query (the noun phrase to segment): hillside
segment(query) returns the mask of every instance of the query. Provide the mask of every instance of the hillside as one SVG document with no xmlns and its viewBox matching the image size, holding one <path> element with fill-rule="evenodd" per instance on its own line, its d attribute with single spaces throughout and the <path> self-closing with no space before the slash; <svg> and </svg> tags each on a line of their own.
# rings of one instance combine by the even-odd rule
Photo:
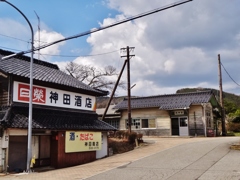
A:
<svg viewBox="0 0 240 180">
<path fill-rule="evenodd" d="M 192 92 L 203 91 L 208 90 L 212 90 L 218 99 L 219 99 L 219 90 L 207 88 L 186 88 L 182 89 L 177 90 L 176 94 L 177 93 L 181 93 Z M 240 108 L 240 96 L 236 95 L 231 93 L 223 92 L 223 99 L 226 100 L 233 102 L 235 104 L 236 104 L 237 107 Z"/>
</svg>

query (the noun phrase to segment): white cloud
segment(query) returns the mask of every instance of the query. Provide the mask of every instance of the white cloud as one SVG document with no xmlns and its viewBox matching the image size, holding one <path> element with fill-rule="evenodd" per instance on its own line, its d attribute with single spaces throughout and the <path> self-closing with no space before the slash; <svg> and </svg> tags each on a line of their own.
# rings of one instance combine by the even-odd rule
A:
<svg viewBox="0 0 240 180">
<path fill-rule="evenodd" d="M 3 43 L 4 47 L 4 48 L 8 48 L 15 49 L 18 51 L 29 49 L 32 46 L 30 45 L 31 39 L 31 35 L 29 27 L 18 22 L 14 20 L 6 18 L 0 18 L 0 35 L 1 33 L 0 40 L 2 45 Z"/>
<path fill-rule="evenodd" d="M 93 65 L 98 68 L 102 68 L 108 65 L 112 65 L 120 71 L 124 62 L 125 58 L 121 58 L 120 48 L 125 48 L 126 46 L 135 47 L 135 51 L 130 53 L 136 55 L 130 60 L 131 72 L 131 84 L 137 84 L 132 90 L 133 94 L 142 96 L 149 95 L 175 93 L 176 90 L 187 87 L 211 87 L 218 89 L 218 72 L 217 55 L 221 54 L 222 62 L 228 71 L 236 81 L 240 83 L 240 78 L 239 73 L 240 65 L 239 61 L 240 57 L 240 25 L 238 22 L 240 2 L 235 0 L 230 3 L 225 0 L 212 1 L 206 0 L 194 0 L 194 1 L 166 10 L 95 33 L 91 34 L 87 39 L 87 43 L 91 46 L 91 51 L 90 55 L 99 54 L 118 50 L 118 52 L 107 54 L 101 56 L 79 57 L 73 61 L 79 63 Z M 107 0 L 108 7 L 116 10 L 120 13 L 115 16 L 106 13 L 106 18 L 99 22 L 99 26 L 105 26 L 135 15 L 176 2 L 176 0 L 151 0 L 151 2 L 144 0 L 133 0 L 129 1 L 125 0 Z M 13 20 L 5 19 L 0 19 L 0 33 L 29 41 L 30 39 L 28 27 Z M 41 22 L 41 44 L 53 42 L 65 38 L 62 34 L 49 28 L 44 22 Z M 223 75 L 223 89 L 238 94 L 239 90 L 236 84 L 230 79 L 226 73 L 222 69 Z M 58 55 L 63 48 L 65 41 L 41 50 L 41 54 L 47 54 Z M 11 48 L 26 50 L 30 47 L 30 43 L 12 40 Z M 71 50 L 64 49 L 66 54 L 69 52 L 80 53 L 85 53 L 77 46 Z M 61 69 L 66 65 L 67 61 L 59 62 L 55 61 Z M 126 90 L 119 90 L 118 95 L 126 95 Z M 126 81 L 126 70 L 123 74 L 122 79 Z M 38 39 L 38 31 L 35 34 L 35 40 Z M 45 56 L 47 61 L 51 60 L 50 56 Z M 39 44 L 35 42 L 35 48 Z M 36 21 L 33 26 L 36 27 Z M 3 43 L 3 38 L 0 39 Z"/>
<path fill-rule="evenodd" d="M 177 89 L 187 87 L 193 87 L 218 88 L 218 73 L 217 54 L 221 53 L 223 58 L 222 64 L 227 63 L 224 60 L 228 59 L 228 68 L 231 68 L 231 73 L 238 72 L 240 65 L 237 61 L 240 59 L 239 46 L 239 28 L 237 14 L 240 15 L 238 8 L 239 2 L 235 1 L 232 4 L 223 0 L 217 1 L 201 0 L 197 0 L 192 2 L 133 21 L 93 34 L 88 38 L 87 42 L 91 44 L 93 54 L 115 50 L 123 47 L 130 46 L 135 47 L 135 57 L 131 59 L 131 84 L 137 84 L 132 91 L 137 95 L 148 95 L 169 93 L 174 93 Z M 150 4 L 148 1 L 107 0 L 109 7 L 117 10 L 121 13 L 115 17 L 104 19 L 100 26 L 109 25 L 126 17 L 138 14 L 165 5 L 169 4 L 176 1 L 162 1 L 152 0 Z M 118 53 L 107 56 L 91 58 L 91 62 L 98 66 L 112 65 L 120 69 L 124 59 L 120 59 Z M 236 93 L 236 87 L 229 79 L 225 78 L 223 83 L 230 84 L 228 89 Z M 126 74 L 122 77 L 126 80 Z"/>
<path fill-rule="evenodd" d="M 59 33 L 53 31 L 41 30 L 40 33 L 40 44 L 39 41 L 39 31 L 36 32 L 34 37 L 35 41 L 35 42 L 34 46 L 37 47 L 53 42 L 64 38 L 64 36 Z M 57 55 L 59 55 L 60 51 L 60 47 L 64 45 L 65 44 L 64 40 L 63 42 L 58 43 L 48 47 L 40 50 L 40 55 L 41 53 L 44 57 L 44 54 Z M 45 57 L 50 57 L 51 56 L 47 56 Z M 48 59 L 49 60 L 51 58 L 48 58 Z"/>
</svg>

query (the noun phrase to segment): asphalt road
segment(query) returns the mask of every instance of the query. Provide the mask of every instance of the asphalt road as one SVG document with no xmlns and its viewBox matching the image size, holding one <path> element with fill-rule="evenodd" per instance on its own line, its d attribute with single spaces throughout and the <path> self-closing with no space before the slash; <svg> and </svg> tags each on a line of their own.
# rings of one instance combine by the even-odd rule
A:
<svg viewBox="0 0 240 180">
<path fill-rule="evenodd" d="M 229 149 L 230 145 L 234 143 L 239 142 L 239 138 L 233 137 L 226 137 L 222 138 L 217 138 L 210 141 L 209 140 L 205 140 L 198 142 L 192 142 L 174 147 L 157 153 L 148 157 L 144 158 L 128 164 L 100 174 L 87 178 L 87 180 L 163 180 L 193 180 L 197 179 L 202 180 L 240 180 L 240 151 L 234 150 Z"/>
</svg>

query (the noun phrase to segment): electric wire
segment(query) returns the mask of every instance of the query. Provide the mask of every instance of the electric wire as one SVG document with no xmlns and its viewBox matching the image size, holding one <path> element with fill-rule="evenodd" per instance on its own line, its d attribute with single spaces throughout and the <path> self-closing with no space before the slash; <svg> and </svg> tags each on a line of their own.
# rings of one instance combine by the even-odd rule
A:
<svg viewBox="0 0 240 180">
<path fill-rule="evenodd" d="M 0 47 L 8 50 L 19 51 L 20 51 L 20 50 L 12 48 L 4 47 L 5 46 L 0 46 Z"/>
<path fill-rule="evenodd" d="M 97 54 L 83 55 L 55 55 L 40 53 L 40 54 L 48 56 L 52 56 L 65 57 L 84 57 L 95 56 L 99 56 L 113 53 L 118 51 L 120 50 L 114 50 L 114 51 L 102 53 Z M 39 53 L 34 53 L 37 54 Z"/>
<path fill-rule="evenodd" d="M 116 26 L 133 20 L 141 18 L 145 16 L 147 16 L 158 12 L 172 8 L 189 2 L 194 0 L 186 0 L 182 1 L 179 1 L 162 7 L 154 9 L 150 11 L 145 12 L 138 15 L 132 16 L 125 19 L 121 20 L 109 25 L 98 28 L 95 28 L 85 32 L 75 35 L 65 38 L 49 43 L 41 46 L 40 47 L 29 50 L 24 51 L 10 55 L 7 57 L 4 58 L 6 59 L 17 55 L 21 55 L 29 53 L 33 51 L 36 51 L 53 45 L 61 42 L 77 38 L 91 34 L 95 33 L 96 32 L 100 31 Z"/>
<path fill-rule="evenodd" d="M 0 34 L 0 36 L 11 38 L 17 40 L 24 42 L 28 42 L 26 43 L 30 42 L 28 41 L 14 37 L 2 34 Z"/>
<path fill-rule="evenodd" d="M 30 41 L 25 40 L 11 36 L 6 35 L 2 34 L 0 34 L 0 36 L 6 37 L 17 40 L 28 43 L 30 43 Z M 39 42 L 39 40 L 34 40 L 35 42 Z M 42 43 L 46 43 L 48 42 L 40 41 Z"/>
<path fill-rule="evenodd" d="M 83 55 L 55 55 L 51 54 L 39 53 L 34 53 L 37 54 L 46 56 L 50 56 L 63 57 L 85 57 L 98 56 L 114 53 L 120 51 L 118 50 L 113 50 L 115 51 L 106 52 L 97 54 Z M 11 48 L 3 47 L 5 46 L 0 46 L 2 48 L 10 50 L 19 51 L 21 50 Z"/>
<path fill-rule="evenodd" d="M 240 86 L 240 84 L 237 83 L 231 76 L 221 62 L 221 65 L 226 73 L 227 73 L 230 79 L 238 86 Z"/>
</svg>

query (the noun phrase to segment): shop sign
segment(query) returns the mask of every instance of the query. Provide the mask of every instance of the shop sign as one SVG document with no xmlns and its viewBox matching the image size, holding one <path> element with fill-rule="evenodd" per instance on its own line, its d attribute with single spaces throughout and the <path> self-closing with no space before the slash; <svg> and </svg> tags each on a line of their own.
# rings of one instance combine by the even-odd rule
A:
<svg viewBox="0 0 240 180">
<path fill-rule="evenodd" d="M 101 150 L 102 142 L 102 137 L 101 132 L 94 132 L 76 131 L 66 131 L 65 142 L 65 151 L 66 153 L 77 152 L 92 151 Z"/>
<path fill-rule="evenodd" d="M 33 104 L 45 105 L 50 106 L 69 108 L 76 109 L 87 110 L 91 110 L 95 111 L 96 109 L 96 98 L 93 96 L 65 91 L 57 89 L 46 87 L 41 86 L 33 85 L 33 95 L 32 100 Z M 13 101 L 18 102 L 29 103 L 29 95 L 30 89 L 28 84 L 23 83 L 14 81 L 14 86 Z"/>
<path fill-rule="evenodd" d="M 184 111 L 182 110 L 177 110 L 179 111 L 174 111 L 174 115 L 184 115 Z"/>
</svg>

